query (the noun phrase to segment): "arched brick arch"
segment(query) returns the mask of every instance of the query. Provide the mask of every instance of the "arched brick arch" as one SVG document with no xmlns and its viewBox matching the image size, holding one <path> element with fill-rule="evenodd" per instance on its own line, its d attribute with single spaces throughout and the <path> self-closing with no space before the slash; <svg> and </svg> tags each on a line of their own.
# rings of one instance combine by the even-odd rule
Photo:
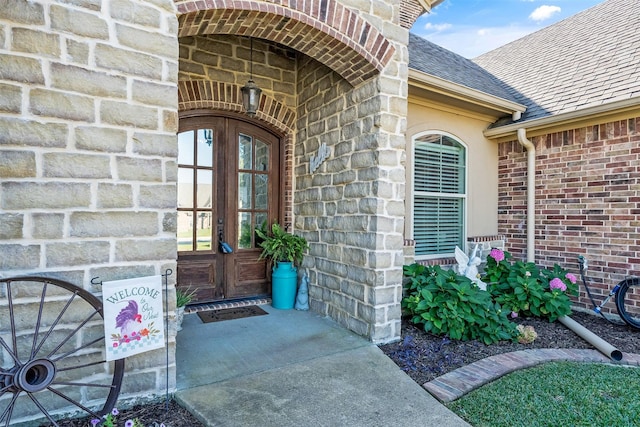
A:
<svg viewBox="0 0 640 427">
<path fill-rule="evenodd" d="M 384 68 L 393 55 L 395 49 L 387 39 L 374 27 L 355 12 L 334 0 L 303 1 L 291 0 L 273 0 L 269 2 L 252 0 L 176 0 L 179 17 L 178 37 L 209 34 L 233 34 L 270 40 L 292 48 L 304 53 L 329 67 L 355 86 L 371 78 Z"/>
<path fill-rule="evenodd" d="M 231 83 L 217 82 L 206 80 L 191 80 L 178 82 L 178 108 L 180 112 L 189 110 L 205 108 L 225 111 L 244 112 L 242 101 L 240 86 Z M 295 126 L 295 112 L 273 98 L 262 93 L 260 100 L 260 105 L 255 118 L 270 124 L 284 134 L 292 134 Z"/>
<path fill-rule="evenodd" d="M 239 86 L 235 84 L 200 80 L 192 80 L 188 81 L 179 81 L 178 86 L 178 108 L 180 112 L 197 109 L 206 109 L 244 113 L 241 94 Z M 285 176 L 284 191 L 284 224 L 291 224 L 293 219 L 293 184 L 292 180 L 293 164 L 293 149 L 295 118 L 295 112 L 273 98 L 262 93 L 260 101 L 260 107 L 256 114 L 257 119 L 269 124 L 283 134 L 282 143 L 284 150 L 284 172 Z"/>
</svg>

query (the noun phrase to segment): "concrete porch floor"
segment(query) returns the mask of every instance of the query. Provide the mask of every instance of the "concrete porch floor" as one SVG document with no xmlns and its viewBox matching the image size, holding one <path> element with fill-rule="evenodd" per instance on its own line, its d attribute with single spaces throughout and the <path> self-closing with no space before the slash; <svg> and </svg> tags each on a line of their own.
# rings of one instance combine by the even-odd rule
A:
<svg viewBox="0 0 640 427">
<path fill-rule="evenodd" d="M 177 386 L 176 400 L 208 426 L 416 426 L 469 426 L 405 374 L 375 345 L 343 328 L 330 319 L 311 312 L 275 309 L 268 305 L 261 305 L 268 315 L 204 324 L 196 314 L 185 314 L 183 330 L 178 333 L 176 354 Z"/>
</svg>

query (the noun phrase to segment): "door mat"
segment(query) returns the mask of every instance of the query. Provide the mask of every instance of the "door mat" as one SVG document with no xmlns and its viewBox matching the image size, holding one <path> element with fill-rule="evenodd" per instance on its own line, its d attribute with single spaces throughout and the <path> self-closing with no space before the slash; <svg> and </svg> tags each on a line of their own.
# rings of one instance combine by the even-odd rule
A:
<svg viewBox="0 0 640 427">
<path fill-rule="evenodd" d="M 237 307 L 224 309 L 212 310 L 197 312 L 202 322 L 206 323 L 229 320 L 269 314 L 259 307 L 254 305 L 254 306 Z"/>
</svg>

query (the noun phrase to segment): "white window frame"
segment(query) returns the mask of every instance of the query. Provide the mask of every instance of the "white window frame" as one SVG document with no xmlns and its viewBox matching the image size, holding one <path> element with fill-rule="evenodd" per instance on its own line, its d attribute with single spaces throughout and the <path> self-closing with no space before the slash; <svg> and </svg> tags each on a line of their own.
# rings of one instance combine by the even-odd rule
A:
<svg viewBox="0 0 640 427">
<path fill-rule="evenodd" d="M 407 217 L 409 238 L 415 240 L 415 230 L 414 232 L 415 216 L 414 208 L 415 200 L 415 187 L 414 182 L 415 160 L 415 149 L 417 140 L 425 136 L 436 135 L 450 138 L 460 145 L 464 151 L 464 193 L 460 193 L 456 198 L 461 199 L 463 204 L 462 215 L 461 246 L 462 250 L 466 249 L 464 245 L 467 239 L 468 197 L 469 187 L 468 183 L 469 171 L 468 161 L 469 157 L 468 152 L 468 145 L 464 143 L 461 139 L 450 133 L 436 130 L 432 130 L 418 133 L 412 136 L 409 149 L 410 157 L 408 175 L 407 173 L 408 192 Z M 422 255 L 416 253 L 415 258 L 416 261 L 451 257 L 455 255 L 453 250 L 450 252 L 445 252 L 436 254 Z M 437 196 L 443 193 L 431 193 Z"/>
</svg>

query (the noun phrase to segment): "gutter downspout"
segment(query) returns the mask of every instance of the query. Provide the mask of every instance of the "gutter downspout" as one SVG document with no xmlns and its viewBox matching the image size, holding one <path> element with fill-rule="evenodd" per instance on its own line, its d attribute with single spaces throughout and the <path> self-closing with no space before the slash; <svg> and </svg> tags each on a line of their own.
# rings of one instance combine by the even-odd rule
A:
<svg viewBox="0 0 640 427">
<path fill-rule="evenodd" d="M 527 154 L 527 262 L 535 262 L 535 171 L 535 161 L 536 153 L 534 144 L 526 138 L 526 129 L 520 127 L 517 131 L 518 142 L 527 149 Z"/>
<path fill-rule="evenodd" d="M 534 144 L 526 138 L 526 128 L 519 128 L 517 131 L 518 142 L 527 149 L 528 158 L 527 171 L 527 262 L 535 262 L 535 159 L 536 153 Z M 561 315 L 558 319 L 562 324 L 592 345 L 602 353 L 613 360 L 618 361 L 622 360 L 623 356 L 622 352 L 569 317 Z"/>
</svg>

